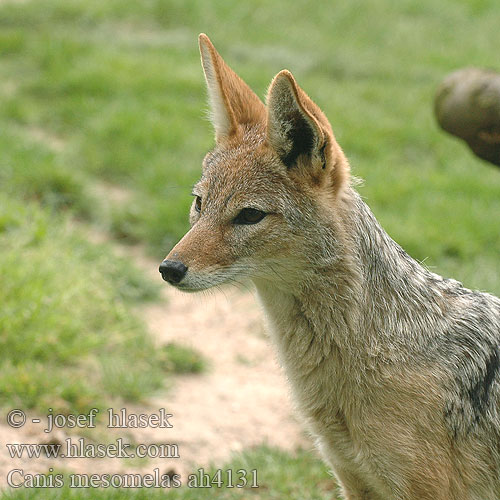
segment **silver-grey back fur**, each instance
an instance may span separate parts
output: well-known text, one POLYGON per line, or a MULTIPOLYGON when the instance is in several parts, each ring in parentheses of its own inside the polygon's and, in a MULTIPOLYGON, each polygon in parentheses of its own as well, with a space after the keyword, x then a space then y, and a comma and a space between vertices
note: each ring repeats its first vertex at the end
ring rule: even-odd
MULTIPOLYGON (((311 229, 303 255, 310 258, 300 282, 274 286, 263 280, 255 280, 268 316, 281 359, 289 376, 299 408, 310 418, 310 426, 326 456, 335 470, 339 463, 353 461, 352 443, 345 443, 357 433, 348 419, 359 418, 358 427, 364 432, 363 414, 383 421, 394 408, 402 415, 396 395, 389 396, 393 407, 381 412, 380 391, 391 392, 392 378, 398 377, 399 390, 407 384, 405 379, 419 373, 428 380, 440 399, 439 413, 421 418, 422 413, 433 410, 425 407, 425 387, 408 387, 414 407, 408 409, 408 419, 401 427, 409 426, 400 444, 407 447, 419 435, 432 437, 432 426, 444 425, 447 454, 457 453, 449 458, 463 475, 452 489, 443 488, 443 498, 494 500, 500 498, 500 300, 492 295, 468 290, 455 280, 445 279, 429 271, 408 255, 380 226, 367 206, 353 189, 348 189, 336 215, 342 219, 343 239, 338 238, 327 220, 321 226, 321 216, 313 211, 300 225, 311 229), (463 449, 474 450, 473 463, 468 463, 463 449), (328 436, 337 434, 325 429, 345 426, 331 442, 328 436), (473 479, 467 479, 467 469, 476 471, 473 479), (337 457, 337 450, 346 448, 344 457, 337 457)), ((365 495, 358 498, 375 499, 411 498, 410 487, 396 469, 383 472, 382 484, 372 488, 375 473, 363 465, 358 472, 366 483, 365 495)), ((416 447, 422 445, 432 454, 436 445, 423 439, 416 447)), ((372 462, 377 462, 377 447, 368 450, 372 462)), ((398 447, 398 433, 392 436, 394 448, 398 447)), ((361 462, 362 444, 356 453, 361 462)), ((392 435, 396 429, 387 428, 387 434, 392 435)))

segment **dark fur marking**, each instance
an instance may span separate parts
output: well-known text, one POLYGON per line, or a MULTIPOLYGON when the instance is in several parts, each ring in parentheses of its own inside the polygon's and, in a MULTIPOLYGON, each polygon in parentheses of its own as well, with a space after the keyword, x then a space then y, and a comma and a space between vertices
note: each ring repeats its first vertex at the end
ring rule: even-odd
POLYGON ((486 369, 483 377, 478 380, 470 389, 468 392, 470 398, 472 402, 473 407, 481 413, 485 409, 488 404, 490 389, 496 375, 500 368, 500 358, 498 349, 494 348, 490 356, 486 362, 486 369))
MULTIPOLYGON (((483 337, 479 328, 477 318, 475 318, 475 325, 470 324, 470 319, 466 315, 460 322, 460 334, 454 334, 453 330, 444 332, 446 341, 438 348, 442 355, 453 361, 453 371, 455 375, 453 384, 449 389, 452 394, 456 394, 446 404, 444 410, 444 417, 454 439, 458 439, 466 436, 485 420, 491 407, 497 404, 491 399, 495 397, 495 381, 500 373, 500 347, 496 341, 491 342, 483 337)), ((480 307, 481 312, 485 313, 480 307)))
POLYGON ((328 142, 326 139, 323 145, 320 150, 320 154, 322 161, 322 169, 325 169, 326 167, 326 156, 325 152, 328 142))
POLYGON ((312 127, 299 111, 288 114, 284 119, 285 120, 293 124, 290 131, 288 133, 288 138, 292 144, 292 148, 282 156, 282 160, 287 168, 294 166, 299 156, 304 154, 307 155, 311 153, 314 145, 314 135, 312 127))

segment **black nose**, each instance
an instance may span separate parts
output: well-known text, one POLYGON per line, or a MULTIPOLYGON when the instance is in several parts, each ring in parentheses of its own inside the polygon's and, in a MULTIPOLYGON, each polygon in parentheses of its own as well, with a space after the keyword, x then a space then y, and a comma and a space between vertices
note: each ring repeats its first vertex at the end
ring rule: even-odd
POLYGON ((161 274, 164 280, 172 284, 177 284, 181 282, 185 275, 188 269, 182 262, 170 260, 164 260, 159 267, 159 271, 161 274))

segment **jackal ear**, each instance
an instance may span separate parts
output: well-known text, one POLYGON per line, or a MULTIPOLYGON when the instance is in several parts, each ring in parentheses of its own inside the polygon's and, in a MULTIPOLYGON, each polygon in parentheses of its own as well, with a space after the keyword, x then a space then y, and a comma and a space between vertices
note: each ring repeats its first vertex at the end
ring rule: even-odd
POLYGON ((207 35, 199 34, 199 45, 202 65, 207 85, 211 112, 211 120, 215 129, 217 143, 221 142, 237 133, 241 125, 265 124, 266 113, 264 104, 242 79, 226 64, 213 45, 207 35))
POLYGON ((296 164, 298 157, 302 155, 312 156, 316 154, 321 156, 324 148, 326 138, 316 114, 322 114, 320 110, 297 84, 292 74, 286 70, 282 70, 273 80, 268 91, 267 104, 268 111, 267 122, 267 141, 279 155, 285 165, 289 168, 296 164))

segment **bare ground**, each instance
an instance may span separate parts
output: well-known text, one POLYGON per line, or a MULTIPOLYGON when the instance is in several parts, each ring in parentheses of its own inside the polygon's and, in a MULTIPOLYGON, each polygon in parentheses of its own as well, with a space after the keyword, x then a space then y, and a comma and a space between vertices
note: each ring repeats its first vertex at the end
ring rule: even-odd
MULTIPOLYGON (((202 295, 182 294, 165 285, 162 303, 146 306, 141 311, 156 342, 160 345, 173 341, 197 349, 209 362, 210 367, 206 374, 175 376, 171 388, 151 399, 148 407, 127 406, 128 413, 156 413, 161 407, 174 416, 170 420, 174 427, 169 429, 107 429, 105 421, 90 435, 96 442, 111 443, 120 438, 129 443, 161 443, 178 444, 180 458, 139 460, 109 458, 103 459, 67 458, 11 459, 7 451, 5 443, 62 443, 69 435, 75 441, 79 436, 64 429, 47 434, 43 432, 45 418, 40 425, 29 422, 35 415, 28 414, 28 422, 22 429, 12 429, 1 418, 0 431, 0 486, 6 486, 6 474, 13 469, 22 469, 27 473, 47 472, 49 468, 81 473, 149 473, 157 466, 162 474, 172 470, 184 476, 198 467, 212 463, 221 465, 234 453, 263 443, 289 450, 310 445, 293 416, 284 375, 277 364, 269 341, 264 331, 260 309, 250 291, 229 290, 202 295)), ((159 280, 158 263, 147 259, 140 249, 127 249, 127 254, 154 279, 159 280)))

